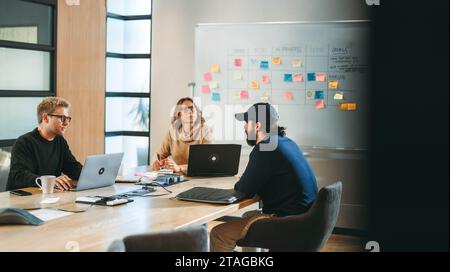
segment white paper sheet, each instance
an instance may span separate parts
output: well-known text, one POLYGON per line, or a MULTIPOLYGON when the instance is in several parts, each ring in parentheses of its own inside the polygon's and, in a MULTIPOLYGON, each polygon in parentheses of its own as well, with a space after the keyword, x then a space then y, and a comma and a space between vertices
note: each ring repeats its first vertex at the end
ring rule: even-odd
POLYGON ((29 211, 30 213, 44 221, 47 221, 70 215, 74 213, 70 212, 62 211, 51 209, 37 209, 39 210, 35 210, 29 211))

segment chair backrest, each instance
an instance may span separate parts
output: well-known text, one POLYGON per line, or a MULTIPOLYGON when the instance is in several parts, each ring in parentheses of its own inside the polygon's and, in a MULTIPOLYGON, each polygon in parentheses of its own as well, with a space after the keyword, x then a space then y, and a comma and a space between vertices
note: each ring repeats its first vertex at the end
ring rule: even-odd
POLYGON ((134 235, 125 237, 123 240, 116 240, 108 247, 107 251, 112 252, 208 252, 208 235, 206 226, 202 225, 196 226, 176 230, 145 234, 134 235))
POLYGON ((324 187, 320 190, 314 203, 308 212, 303 214, 265 219, 260 220, 251 225, 245 237, 237 242, 237 245, 247 247, 259 247, 271 249, 273 251, 319 251, 324 245, 330 236, 336 223, 339 212, 342 190, 342 183, 338 181, 328 186, 324 187))
POLYGON ((10 167, 8 166, 0 166, 0 192, 2 192, 6 190, 7 183, 10 167))

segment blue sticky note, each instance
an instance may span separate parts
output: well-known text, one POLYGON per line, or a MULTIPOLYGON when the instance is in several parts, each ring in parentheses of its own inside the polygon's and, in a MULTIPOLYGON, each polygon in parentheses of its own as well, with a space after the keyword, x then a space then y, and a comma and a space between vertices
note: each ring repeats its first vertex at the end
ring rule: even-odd
POLYGON ((284 82, 292 82, 293 81, 292 74, 284 74, 284 82))
POLYGON ((260 68, 263 69, 268 69, 269 67, 269 62, 267 61, 261 61, 260 64, 260 68))
POLYGON ((219 102, 220 102, 220 93, 213 92, 212 95, 212 101, 219 102))
POLYGON ((314 73, 308 73, 307 76, 308 81, 316 81, 316 74, 314 73))
POLYGON ((324 99, 324 91, 320 90, 316 90, 318 91, 315 91, 315 99, 324 99))

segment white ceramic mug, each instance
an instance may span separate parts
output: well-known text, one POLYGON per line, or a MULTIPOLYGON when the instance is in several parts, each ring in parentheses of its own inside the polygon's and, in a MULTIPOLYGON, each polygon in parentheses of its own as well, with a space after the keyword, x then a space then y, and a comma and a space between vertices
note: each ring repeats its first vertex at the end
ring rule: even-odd
POLYGON ((54 188, 56 183, 56 176, 48 175, 44 175, 46 176, 43 176, 36 178, 35 183, 36 181, 37 186, 39 186, 44 194, 51 194, 54 192, 54 188), (38 183, 39 179, 41 183, 41 184, 38 183))

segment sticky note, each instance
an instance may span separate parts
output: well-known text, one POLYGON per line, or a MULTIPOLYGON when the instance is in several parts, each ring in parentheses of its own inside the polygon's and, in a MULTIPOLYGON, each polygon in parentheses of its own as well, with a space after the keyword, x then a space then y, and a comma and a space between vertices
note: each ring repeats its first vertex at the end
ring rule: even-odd
POLYGON ((259 89, 259 81, 255 80, 253 81, 251 81, 250 84, 250 88, 253 89, 259 89))
POLYGON ((285 92, 283 95, 283 99, 287 101, 292 101, 294 98, 292 93, 290 92, 285 92))
POLYGON ((347 110, 352 111, 356 110, 357 108, 357 104, 355 103, 348 103, 347 110))
POLYGON ((217 89, 218 87, 218 82, 216 81, 211 81, 209 84, 209 88, 212 89, 217 89))
POLYGON ((210 90, 209 85, 203 85, 201 89, 201 92, 206 94, 210 93, 210 90))
POLYGON ((316 101, 315 105, 316 109, 323 109, 325 108, 325 104, 323 100, 318 100, 320 101, 316 101))
POLYGON ((234 75, 234 79, 237 80, 242 80, 243 78, 243 76, 241 72, 235 72, 234 75))
POLYGON ((342 100, 344 98, 343 93, 344 92, 336 92, 334 96, 334 100, 342 100))
POLYGON ((209 73, 205 73, 203 76, 204 80, 207 81, 211 81, 212 80, 212 76, 211 73, 207 72, 209 73))
POLYGON ((262 78, 262 82, 265 84, 270 84, 270 77, 267 75, 263 75, 262 78))
POLYGON ((315 81, 316 79, 316 74, 314 73, 308 73, 307 76, 308 81, 315 81))
POLYGON ((325 82, 326 80, 326 74, 321 72, 320 73, 316 73, 316 81, 321 82, 325 82))
POLYGON ((294 82, 302 82, 303 80, 303 75, 301 74, 295 74, 294 77, 294 82))
POLYGON ((269 67, 269 62, 267 61, 261 61, 260 64, 260 68, 263 69, 268 69, 269 67))
POLYGON ((265 93, 261 93, 260 98, 261 101, 268 101, 269 99, 269 95, 268 94, 264 92, 265 93))
POLYGON ((339 81, 337 80, 330 80, 328 84, 328 88, 331 89, 338 89, 339 87, 339 81))
POLYGON ((324 99, 324 91, 320 90, 316 90, 315 93, 314 99, 324 99))
POLYGON ((214 73, 219 73, 220 71, 220 65, 218 64, 213 64, 211 67, 211 72, 214 73))
POLYGON ((313 90, 307 90, 306 93, 306 99, 309 100, 310 100, 314 99, 315 91, 313 90))
POLYGON ((293 78, 292 80, 292 74, 284 74, 284 82, 292 82, 293 78))
POLYGON ((238 58, 234 60, 234 66, 237 67, 241 67, 242 65, 242 59, 238 58))
POLYGON ((272 64, 276 65, 280 65, 281 63, 281 57, 277 56, 276 56, 272 58, 272 64))
POLYGON ((302 63, 300 59, 293 59, 292 62, 292 67, 294 68, 298 68, 302 66, 302 63))
POLYGON ((237 100, 241 99, 240 98, 240 91, 234 91, 233 94, 233 98, 237 100))
POLYGON ((345 111, 353 111, 357 109, 357 104, 353 102, 349 102, 351 103, 340 103, 338 107, 340 110, 345 111))
POLYGON ((212 101, 219 102, 220 102, 220 93, 215 93, 217 92, 213 93, 212 94, 212 101))
POLYGON ((243 91, 240 92, 240 98, 241 100, 246 99, 250 98, 249 97, 248 91, 243 90, 243 91))

